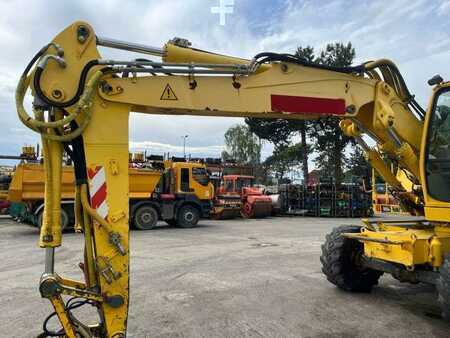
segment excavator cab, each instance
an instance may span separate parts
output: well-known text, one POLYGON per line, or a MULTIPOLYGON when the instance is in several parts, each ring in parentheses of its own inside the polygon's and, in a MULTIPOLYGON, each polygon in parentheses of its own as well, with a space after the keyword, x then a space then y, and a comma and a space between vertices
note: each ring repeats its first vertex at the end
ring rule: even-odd
POLYGON ((450 222, 450 119, 450 82, 441 82, 437 83, 434 89, 434 94, 430 102, 429 110, 426 116, 421 151, 421 176, 425 205, 425 216, 427 220, 438 222, 438 224, 444 224, 441 222, 450 222))
POLYGON ((252 187, 252 183, 254 178, 252 176, 234 175, 227 175, 223 177, 223 184, 221 188, 221 191, 228 193, 243 194, 243 189, 246 188, 252 187))
POLYGON ((450 203, 450 115, 450 86, 441 88, 436 92, 431 110, 431 115, 429 116, 428 133, 426 141, 425 158, 425 175, 428 194, 433 200, 450 203))

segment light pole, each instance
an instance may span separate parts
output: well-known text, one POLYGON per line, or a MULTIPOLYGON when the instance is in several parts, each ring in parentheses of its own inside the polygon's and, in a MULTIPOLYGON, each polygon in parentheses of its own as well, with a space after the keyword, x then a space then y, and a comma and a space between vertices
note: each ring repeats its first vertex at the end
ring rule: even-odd
POLYGON ((183 148, 184 158, 186 158, 186 138, 188 138, 188 135, 185 135, 180 137, 184 138, 183 139, 183 148))

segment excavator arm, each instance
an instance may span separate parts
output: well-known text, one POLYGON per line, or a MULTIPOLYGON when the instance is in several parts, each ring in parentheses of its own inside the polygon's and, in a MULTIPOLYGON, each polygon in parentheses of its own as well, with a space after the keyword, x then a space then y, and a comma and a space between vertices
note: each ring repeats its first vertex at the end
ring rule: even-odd
POLYGON ((20 79, 16 95, 17 108, 21 122, 41 134, 46 172, 46 192, 44 219, 40 237, 40 246, 46 249, 46 266, 40 285, 41 296, 50 299, 67 337, 84 336, 125 337, 129 298, 128 173, 128 122, 130 112, 173 115, 188 115, 294 119, 317 119, 331 116, 342 119, 340 125, 344 133, 355 138, 364 150, 370 163, 392 187, 407 208, 414 214, 423 214, 423 201, 419 165, 419 158, 425 113, 414 100, 395 65, 387 60, 368 62, 358 67, 336 68, 310 64, 289 54, 261 53, 251 60, 239 59, 190 48, 186 40, 174 39, 160 49, 98 37, 92 27, 84 22, 75 22, 58 35, 34 57, 20 79), (72 156, 76 175, 76 228, 84 234, 85 245, 82 282, 68 280, 58 276, 54 270, 55 248, 61 245, 60 207, 61 161, 63 148, 72 156), (89 327, 77 320, 71 310, 77 302, 64 302, 63 295, 70 295, 98 308, 100 325, 89 327), (127 61, 102 59, 98 50, 100 46, 127 50, 161 57, 161 62, 141 59, 127 61), (34 97, 32 116, 28 114, 23 105, 24 96, 29 87, 34 97), (385 156, 397 164, 394 170, 384 162, 385 156))

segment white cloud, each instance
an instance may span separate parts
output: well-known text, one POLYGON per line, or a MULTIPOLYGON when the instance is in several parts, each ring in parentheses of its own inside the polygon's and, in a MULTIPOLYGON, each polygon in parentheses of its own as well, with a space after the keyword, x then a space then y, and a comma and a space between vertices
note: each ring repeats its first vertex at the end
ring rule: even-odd
MULTIPOLYGON (((155 142, 150 141, 146 141, 140 142, 130 141, 130 151, 148 151, 149 155, 151 153, 159 154, 168 152, 172 155, 178 155, 183 153, 184 149, 182 145, 177 145, 155 142)), ((193 147, 187 144, 186 149, 186 153, 194 156, 205 157, 220 157, 221 152, 226 148, 222 145, 217 145, 198 147, 199 146, 193 147)))
POLYGON ((442 0, 442 2, 439 7, 438 13, 440 14, 438 15, 442 15, 444 16, 450 14, 450 0, 442 0))

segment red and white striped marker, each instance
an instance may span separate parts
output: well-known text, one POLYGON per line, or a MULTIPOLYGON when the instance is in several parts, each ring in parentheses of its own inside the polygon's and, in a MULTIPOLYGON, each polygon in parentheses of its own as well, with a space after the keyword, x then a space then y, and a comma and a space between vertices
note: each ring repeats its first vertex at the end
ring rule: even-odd
POLYGON ((89 187, 91 203, 91 207, 95 209, 100 216, 105 219, 107 217, 109 209, 106 199, 107 197, 107 190, 106 177, 105 170, 103 166, 95 166, 88 168, 89 187))

